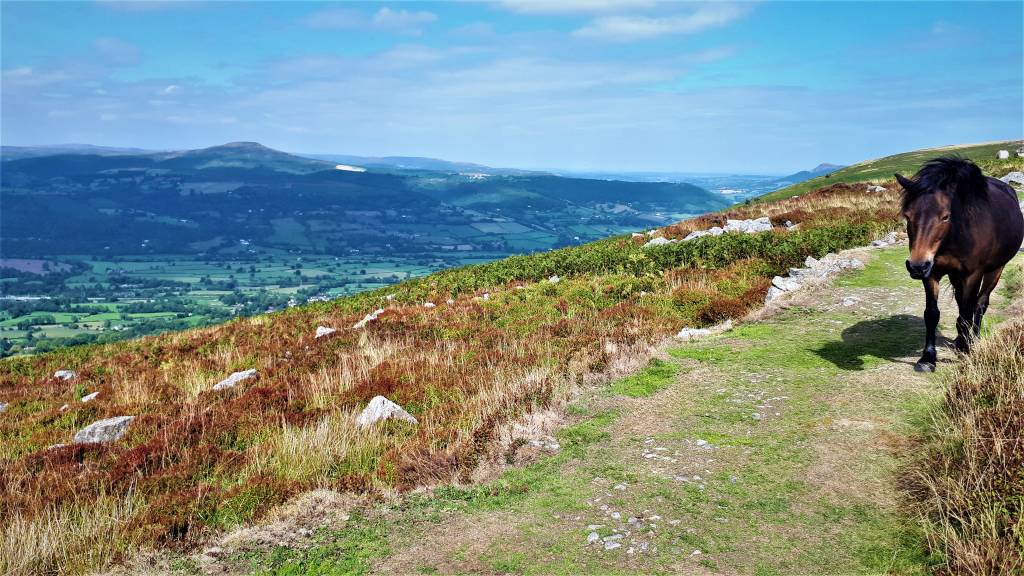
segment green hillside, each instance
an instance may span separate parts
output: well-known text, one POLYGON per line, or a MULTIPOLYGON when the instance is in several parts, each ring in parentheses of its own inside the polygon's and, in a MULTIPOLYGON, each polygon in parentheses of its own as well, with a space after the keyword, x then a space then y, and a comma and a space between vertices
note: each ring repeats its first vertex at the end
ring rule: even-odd
POLYGON ((893 179, 893 174, 898 172, 908 176, 917 171, 923 163, 929 159, 945 155, 956 154, 975 161, 988 173, 1001 176, 1007 172, 1024 168, 1024 158, 1017 157, 1015 152, 1018 147, 1024 145, 1023 141, 1003 141, 990 143, 948 146, 903 153, 863 162, 846 167, 824 176, 819 176, 767 194, 757 199, 764 202, 778 200, 807 193, 818 188, 838 183, 875 182, 879 183, 893 179), (1006 160, 997 160, 997 152, 1004 149, 1010 151, 1010 158, 1006 160))

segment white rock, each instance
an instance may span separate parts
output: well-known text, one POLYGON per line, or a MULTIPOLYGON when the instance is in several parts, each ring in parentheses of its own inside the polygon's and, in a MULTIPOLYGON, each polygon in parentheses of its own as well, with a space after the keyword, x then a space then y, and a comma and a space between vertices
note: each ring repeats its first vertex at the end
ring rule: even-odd
POLYGON ((385 300, 388 301, 392 301, 396 298, 396 294, 394 294, 392 293, 385 296, 385 300))
POLYGON ((597 543, 600 539, 600 535, 596 532, 590 532, 588 535, 587 540, 588 544, 592 544, 597 543))
POLYGON ((870 185, 866 188, 869 192, 880 193, 887 191, 888 190, 884 187, 877 185, 870 185))
POLYGON ((223 380, 214 385, 212 389, 216 391, 226 389, 232 388, 240 382, 255 376, 257 372, 256 369, 250 369, 243 371, 235 372, 223 380))
POLYGON ((702 555, 702 551, 698 549, 695 549, 690 555, 690 557, 694 557, 697 556, 702 555))
POLYGON ((621 547, 620 543, 616 541, 606 541, 604 544, 604 549, 607 550, 613 550, 621 547))
POLYGON ((676 339, 684 341, 689 341, 694 340, 711 335, 711 331, 709 329, 697 328, 684 328, 676 335, 676 339))
POLYGON ((436 307, 436 304, 435 304, 431 302, 425 302, 423 305, 424 308, 431 309, 436 307))
POLYGON ((74 437, 74 443, 80 444, 87 443, 101 443, 115 441, 123 436, 134 416, 118 416, 97 421, 77 432, 74 437))
POLYGON ((766 304, 776 299, 785 293, 785 292, 773 286, 770 286, 766 295, 765 302, 766 304))
POLYGON ((772 285, 780 290, 787 292, 796 290, 800 288, 800 283, 793 279, 779 276, 775 276, 772 281, 772 285))
POLYGON ((1 413, 5 412, 9 405, 10 404, 6 403, 0 402, 0 413, 1 413))
POLYGON ((556 275, 552 275, 554 276, 549 277, 548 281, 553 284, 560 282, 560 277, 556 275))
POLYGON ((383 396, 378 395, 372 399, 359 415, 357 419, 358 426, 365 427, 371 425, 381 420, 394 419, 402 420, 416 425, 419 421, 401 407, 383 396))
POLYGON ((97 391, 86 395, 81 398, 81 402, 85 403, 94 400, 99 395, 99 391, 97 391))
POLYGON ((805 260, 805 267, 812 268, 818 265, 819 261, 813 257, 812 256, 808 256, 805 260))
POLYGON ((999 179, 1005 183, 1010 184, 1024 185, 1024 172, 1016 171, 1012 171, 999 179))
POLYGON ((640 233, 632 233, 631 237, 634 238, 644 238, 645 236, 644 234, 640 233))
POLYGON ((772 225, 769 217, 761 217, 761 218, 746 220, 735 220, 729 219, 724 228, 725 232, 735 232, 756 233, 768 231, 772 230, 772 225))
POLYGON ((315 334, 315 338, 319 338, 327 336, 336 332, 338 329, 321 326, 317 326, 315 334))
POLYGON ((842 305, 847 307, 852 306, 859 302, 858 298, 852 297, 845 297, 841 302, 842 305))
POLYGON ((998 150, 997 155, 998 159, 1008 159, 1009 157, 1009 151, 1007 150, 998 150))
POLYGON ((73 379, 77 376, 77 372, 70 370, 58 370, 54 373, 54 377, 62 380, 67 381, 73 379))
POLYGON ((652 239, 642 246, 643 248, 647 248, 659 246, 663 246, 676 243, 678 241, 674 239, 669 239, 662 237, 657 237, 652 239))
POLYGON ((726 231, 723 228, 716 226, 709 229, 705 230, 694 231, 687 235, 683 240, 683 242, 706 236, 717 236, 722 234, 726 231))
POLYGON ((374 312, 368 314, 362 319, 355 324, 354 324, 352 328, 357 330, 362 328, 368 323, 376 320, 380 315, 384 313, 384 309, 376 309, 374 312))

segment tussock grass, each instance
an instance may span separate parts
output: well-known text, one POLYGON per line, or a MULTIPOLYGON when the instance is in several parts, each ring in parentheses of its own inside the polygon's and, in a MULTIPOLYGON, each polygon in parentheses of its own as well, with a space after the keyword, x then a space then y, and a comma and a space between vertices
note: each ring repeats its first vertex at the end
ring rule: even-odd
POLYGON ((992 336, 980 342, 960 364, 950 379, 945 402, 932 421, 919 457, 905 469, 903 479, 912 509, 925 527, 930 550, 947 573, 978 575, 1020 574, 1024 569, 1024 398, 1024 321, 1017 320, 996 330, 992 336))

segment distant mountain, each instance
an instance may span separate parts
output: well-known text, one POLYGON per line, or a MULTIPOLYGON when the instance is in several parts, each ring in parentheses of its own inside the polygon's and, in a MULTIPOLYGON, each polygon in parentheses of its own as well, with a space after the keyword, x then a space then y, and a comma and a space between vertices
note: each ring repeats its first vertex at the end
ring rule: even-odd
POLYGON ((561 177, 547 174, 497 175, 477 170, 466 172, 433 171, 361 172, 338 168, 336 163, 288 154, 250 142, 238 142, 198 150, 108 155, 70 153, 5 160, 0 171, 0 228, 5 256, 33 257, 50 254, 121 254, 237 251, 242 239, 247 246, 342 255, 353 251, 391 253, 429 253, 441 250, 488 250, 508 253, 546 249, 658 224, 726 206, 723 197, 691 184, 630 182, 561 177))
POLYGON ((842 169, 845 166, 827 163, 822 163, 812 169, 802 171, 769 181, 778 187, 782 187, 795 184, 842 169))
POLYGON ((491 175, 514 175, 545 174, 546 172, 507 168, 498 168, 474 163, 449 161, 435 158, 400 156, 374 157, 334 154, 301 154, 306 157, 362 167, 389 170, 418 171, 425 170, 458 173, 475 173, 491 175))
POLYGON ((106 156, 107 155, 132 155, 153 153, 154 151, 137 148, 111 147, 86 144, 58 144, 56 145, 30 146, 0 146, 0 158, 7 160, 64 154, 85 154, 106 156))

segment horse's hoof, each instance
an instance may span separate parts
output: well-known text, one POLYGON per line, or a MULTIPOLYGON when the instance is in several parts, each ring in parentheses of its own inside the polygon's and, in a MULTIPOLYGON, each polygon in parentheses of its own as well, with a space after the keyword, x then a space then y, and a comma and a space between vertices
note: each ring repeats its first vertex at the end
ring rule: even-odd
POLYGON ((914 370, 917 372, 924 372, 931 373, 935 371, 935 364, 930 362, 917 362, 914 366, 914 370))

